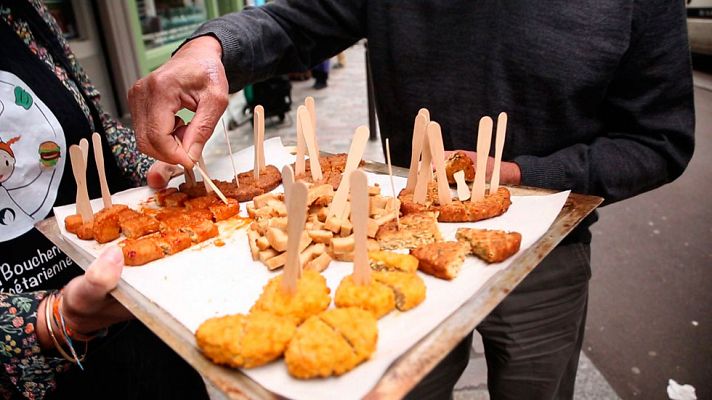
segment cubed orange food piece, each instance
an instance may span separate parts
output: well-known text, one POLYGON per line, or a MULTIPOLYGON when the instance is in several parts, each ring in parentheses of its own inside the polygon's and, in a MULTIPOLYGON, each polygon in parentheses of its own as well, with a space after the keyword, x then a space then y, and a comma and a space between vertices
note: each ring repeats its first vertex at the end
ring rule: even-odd
POLYGON ((184 203, 190 198, 187 194, 180 192, 175 192, 165 197, 163 205, 167 207, 183 207, 184 203))
POLYGON ((78 228, 76 233, 77 237, 83 240, 90 240, 94 239, 93 226, 93 221, 85 223, 84 223, 78 228))
POLYGON ((216 221, 220 221, 229 218, 238 214, 239 210, 239 202, 232 198, 228 198, 228 203, 226 204, 222 202, 211 205, 209 209, 212 214, 212 218, 216 221))
POLYGON ((152 217, 144 215, 141 215, 137 217, 124 222, 125 223, 120 224, 122 232, 127 238, 134 239, 152 233, 159 231, 160 224, 158 220, 152 217))
POLYGON ((185 209, 181 207, 166 207, 158 210, 152 209, 149 215, 148 210, 144 210, 144 214, 155 217, 157 220, 162 221, 169 219, 181 214, 185 214, 185 209))
POLYGON ((129 207, 121 205, 117 205, 109 208, 106 208, 96 213, 94 217, 93 230, 93 235, 95 240, 100 243, 106 243, 117 239, 120 235, 120 226, 118 220, 118 214, 129 207))
POLYGON ((95 218, 103 218, 111 216, 115 216, 128 209, 129 209, 127 205, 121 204, 115 204, 109 207, 104 208, 95 214, 95 218))
POLYGON ((142 214, 135 210, 128 208, 127 209, 120 211, 117 215, 118 221, 120 225, 124 222, 142 215, 142 214))
POLYGON ((81 215, 77 214, 73 214, 75 215, 70 215, 65 218, 64 222, 66 231, 72 233, 76 234, 80 227, 82 226, 83 222, 81 215))
POLYGON ((184 206, 189 210, 207 209, 209 206, 214 204, 220 201, 215 195, 207 195, 198 197, 185 201, 184 206))
POLYGON ((212 221, 213 215, 210 210, 206 208, 206 209, 193 210, 188 212, 187 214, 191 221, 200 220, 207 220, 212 221))
POLYGON ((164 250, 159 246, 157 238, 150 237, 152 238, 128 239, 120 243, 124 256, 124 263, 128 266, 139 266, 164 257, 164 250))
POLYGON ((166 197, 170 195, 178 192, 178 188, 164 188, 164 189, 157 191, 154 196, 157 204, 160 206, 165 206, 165 201, 166 197))
POLYGON ((158 245, 161 247, 165 254, 172 255, 188 248, 193 244, 190 236, 188 233, 177 230, 173 230, 162 233, 160 237, 157 240, 158 245))
POLYGON ((209 239, 215 237, 219 234, 218 227, 212 221, 208 220, 201 220, 189 225, 184 227, 180 229, 181 231, 189 234, 191 239, 195 243, 199 243, 209 239))

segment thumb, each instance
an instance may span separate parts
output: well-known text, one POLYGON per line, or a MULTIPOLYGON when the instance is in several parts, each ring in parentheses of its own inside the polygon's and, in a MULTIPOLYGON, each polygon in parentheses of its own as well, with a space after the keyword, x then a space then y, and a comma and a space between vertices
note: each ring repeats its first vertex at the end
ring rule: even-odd
POLYGON ((89 313, 93 311, 101 308, 108 295, 118 284, 124 264, 124 259, 122 250, 117 246, 111 246, 101 253, 99 257, 90 265, 85 274, 69 283, 65 289, 64 294, 66 298, 67 304, 72 304, 73 308, 89 313))
POLYGON ((147 181, 150 188, 157 189, 161 189, 166 187, 171 178, 182 173, 183 170, 178 166, 159 161, 156 161, 149 169, 147 173, 147 181))

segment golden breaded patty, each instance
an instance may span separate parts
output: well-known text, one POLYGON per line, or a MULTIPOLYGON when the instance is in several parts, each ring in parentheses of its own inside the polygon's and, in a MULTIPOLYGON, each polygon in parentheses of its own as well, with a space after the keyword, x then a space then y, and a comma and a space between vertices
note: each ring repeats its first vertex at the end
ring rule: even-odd
POLYGON ((336 291, 334 301, 336 306, 341 308, 346 307, 357 307, 373 313, 376 318, 380 318, 395 309, 395 296, 392 290, 388 287, 372 279, 370 285, 357 285, 350 274, 342 279, 336 291))
POLYGON ((465 244, 458 242, 439 242, 425 245, 411 250, 411 254, 418 258, 419 262, 419 269, 423 272, 441 279, 451 280, 455 278, 458 274, 467 254, 470 252, 470 248, 465 244))
POLYGON ((290 318, 285 318, 262 312, 255 312, 247 315, 239 314, 207 319, 198 329, 195 335, 198 346, 207 358, 218 364, 234 367, 240 367, 251 368, 265 364, 281 356, 284 352, 288 344, 296 332, 296 323, 290 318))
POLYGON ((395 295, 396 303, 396 307, 401 311, 407 311, 417 306, 424 301, 426 294, 426 287, 421 277, 414 273, 410 273, 395 271, 373 271, 372 278, 376 281, 388 286, 392 289, 395 295))
POLYGON ((311 316, 298 328, 285 353, 285 362, 289 373, 296 378, 305 379, 335 375, 340 375, 354 368, 360 362, 355 352, 343 336, 328 325, 317 316, 311 316))
POLYGON ((262 293, 259 298, 253 306, 251 311, 264 311, 272 313, 279 316, 288 316, 294 318, 297 323, 301 323, 309 317, 326 310, 331 302, 330 291, 323 276, 315 271, 307 270, 302 273, 302 277, 298 280, 296 293, 292 295, 282 290, 281 285, 282 274, 271 279, 264 288, 262 293))
POLYGON ((390 251, 384 251, 380 250, 378 251, 369 251, 368 255, 371 268, 377 271, 381 271, 385 270, 390 271, 398 271, 411 273, 415 273, 418 268, 418 259, 412 255, 395 253, 390 251))
POLYGON ((356 308, 339 308, 326 311, 316 316, 312 316, 303 324, 297 330, 285 353, 285 360, 289 373, 296 378, 305 379, 344 374, 369 358, 375 352, 378 336, 377 322, 375 317, 369 312, 356 308))
POLYGON ((382 249, 389 250, 406 248, 411 249, 425 244, 442 241, 442 237, 437 224, 438 213, 430 212, 408 214, 400 218, 400 225, 398 225, 396 220, 392 220, 380 226, 375 237, 382 249))
POLYGON ((340 332, 349 343, 358 357, 362 360, 368 359, 375 351, 378 339, 378 331, 375 317, 370 312, 354 307, 330 309, 319 315, 319 318, 335 330, 340 332))

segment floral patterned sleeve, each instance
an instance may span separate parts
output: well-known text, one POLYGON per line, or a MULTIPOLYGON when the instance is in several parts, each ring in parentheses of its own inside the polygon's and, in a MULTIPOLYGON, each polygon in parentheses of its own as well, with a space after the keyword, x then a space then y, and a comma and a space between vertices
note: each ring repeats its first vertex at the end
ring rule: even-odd
POLYGON ((42 399, 47 392, 53 390, 55 386, 55 374, 64 371, 69 367, 70 363, 60 358, 48 357, 42 354, 35 330, 37 319, 37 310, 41 301, 48 293, 43 291, 18 294, 9 294, 0 292, 0 361, 3 368, 0 374, 0 399, 14 399, 20 395, 27 399, 42 399))
MULTIPOLYGON (((148 168, 154 163, 153 159, 138 151, 133 130, 124 126, 110 115, 103 110, 100 101, 100 94, 76 59, 56 22, 47 9, 40 0, 31 0, 35 8, 58 39, 68 60, 77 85, 81 87, 98 112, 105 132, 106 139, 111 149, 118 166, 136 186, 145 185, 148 168)), ((78 103, 82 103, 83 99, 77 98, 78 103)))

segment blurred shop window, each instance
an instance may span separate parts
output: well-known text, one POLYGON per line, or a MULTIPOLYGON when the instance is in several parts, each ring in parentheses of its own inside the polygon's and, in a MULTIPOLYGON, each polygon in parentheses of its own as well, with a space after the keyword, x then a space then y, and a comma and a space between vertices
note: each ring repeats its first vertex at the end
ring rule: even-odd
POLYGON ((143 41, 146 49, 153 49, 167 44, 184 40, 204 22, 208 19, 205 5, 203 0, 138 0, 136 1, 143 37, 143 41))
POLYGON ((64 35, 65 39, 70 40, 79 38, 79 34, 77 27, 75 13, 71 0, 44 0, 45 5, 57 22, 64 35))

